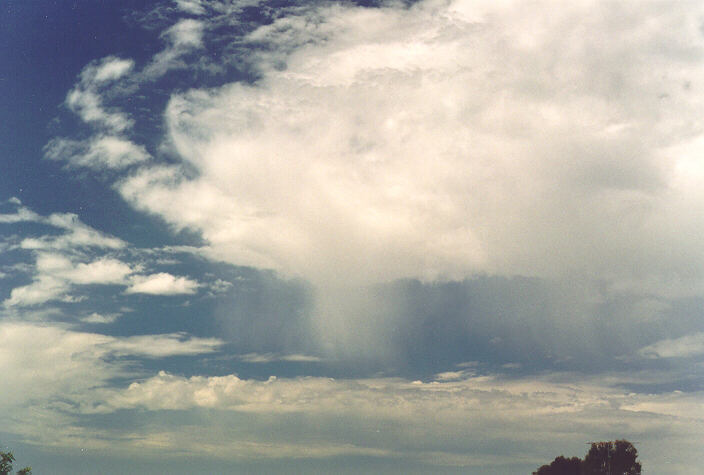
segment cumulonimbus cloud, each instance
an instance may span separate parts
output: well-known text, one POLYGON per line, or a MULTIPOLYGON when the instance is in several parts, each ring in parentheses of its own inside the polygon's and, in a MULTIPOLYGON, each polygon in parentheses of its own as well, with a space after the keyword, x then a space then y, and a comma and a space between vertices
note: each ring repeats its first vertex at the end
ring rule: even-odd
POLYGON ((267 47, 253 59, 262 76, 255 84, 238 83, 173 95, 166 111, 167 141, 198 177, 167 167, 144 168, 118 184, 121 194, 138 208, 160 215, 176 226, 202 231, 212 257, 242 265, 271 268, 324 285, 382 282, 400 278, 456 279, 482 273, 547 277, 575 275, 604 279, 620 290, 673 295, 694 295, 702 291, 704 254, 695 237, 702 224, 701 168, 693 158, 701 148, 700 112, 704 39, 688 5, 664 9, 654 3, 640 8, 617 4, 565 5, 558 9, 452 1, 368 9, 335 5, 305 9, 252 32, 246 41, 267 47), (648 19, 655 16, 679 28, 651 28, 648 19))

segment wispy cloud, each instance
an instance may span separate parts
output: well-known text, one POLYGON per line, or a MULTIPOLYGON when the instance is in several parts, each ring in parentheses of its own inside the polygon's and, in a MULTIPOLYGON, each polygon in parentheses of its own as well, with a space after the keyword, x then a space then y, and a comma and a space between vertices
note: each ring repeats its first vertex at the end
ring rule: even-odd
POLYGON ((129 59, 123 59, 111 56, 103 59, 83 69, 81 76, 82 81, 86 86, 90 87, 114 81, 128 74, 134 68, 134 62, 129 59))
POLYGON ((17 209, 15 214, 0 214, 0 222, 12 224, 24 221, 40 223, 62 231, 35 237, 25 237, 13 248, 31 251, 34 258, 34 265, 25 264, 27 272, 32 274, 33 282, 12 289, 9 296, 3 303, 5 307, 29 306, 38 305, 54 300, 67 302, 80 301, 83 297, 70 295, 77 286, 94 285, 117 285, 125 287, 126 294, 178 295, 195 293, 202 284, 190 278, 166 273, 142 274, 142 263, 131 264, 118 259, 108 253, 123 250, 128 246, 125 241, 105 234, 83 223, 73 214, 54 214, 44 217, 16 203, 17 209))
POLYGON ((176 0, 176 4, 179 9, 185 12, 196 15, 201 15, 205 14, 205 9, 201 0, 176 0))
POLYGON ((128 275, 134 271, 129 265, 115 259, 103 258, 90 262, 73 262, 67 257, 60 254, 41 252, 36 257, 35 275, 34 280, 31 284, 12 289, 10 297, 3 303, 7 306, 26 305, 34 305, 57 299, 68 301, 75 299, 67 294, 73 285, 100 284, 124 284, 128 275))
POLYGON ((39 223, 60 231, 37 237, 24 237, 12 248, 33 251, 35 261, 34 265, 21 263, 33 276, 32 283, 13 288, 9 296, 3 303, 5 307, 38 305, 53 300, 61 300, 67 302, 78 301, 83 298, 71 295, 70 291, 74 285, 99 284, 119 284, 125 282, 125 277, 135 271, 129 265, 114 258, 105 256, 92 260, 81 254, 82 250, 121 250, 127 245, 122 239, 107 235, 81 222, 76 215, 68 213, 56 213, 49 216, 42 216, 24 207, 18 200, 12 204, 17 207, 15 213, 0 215, 0 222, 9 223, 30 222, 39 223))
POLYGON ((0 214, 0 223, 4 223, 33 222, 39 222, 43 219, 41 217, 29 209, 23 206, 21 206, 21 202, 16 198, 10 202, 17 205, 18 205, 16 210, 14 213, 4 214, 0 214))
POLYGON ((187 63, 182 60, 183 56, 196 50, 203 46, 202 39, 205 24, 200 21, 192 19, 183 19, 165 31, 162 36, 167 42, 167 46, 153 57, 151 62, 145 67, 141 73, 142 77, 147 80, 151 80, 159 78, 172 69, 179 69, 187 67, 187 63))
POLYGON ((638 353, 647 358, 684 358, 704 355, 704 332, 697 333, 673 339, 665 339, 640 349, 638 353))
POLYGON ((72 168, 84 167, 96 170, 121 169, 149 159, 150 155, 145 148, 132 142, 126 135, 134 125, 134 120, 125 112, 116 107, 105 105, 105 99, 110 97, 111 87, 116 83, 132 75, 134 64, 132 60, 109 56, 86 66, 82 71, 79 81, 66 97, 66 106, 88 124, 94 133, 90 138, 81 140, 56 137, 49 141, 44 148, 45 157, 52 160, 65 161, 72 168))
POLYGON ((171 334, 147 335, 118 338, 111 338, 106 342, 100 344, 100 349, 119 356, 140 356, 152 358, 162 358, 171 356, 194 355, 215 352, 224 342, 215 338, 201 338, 191 337, 183 333, 173 333, 171 334))
POLYGON ((66 106, 80 116, 83 121, 110 132, 122 132, 132 127, 134 123, 126 114, 118 110, 105 108, 101 95, 101 88, 107 84, 120 78, 129 73, 134 64, 131 60, 126 60, 110 56, 94 63, 83 69, 80 81, 68 94, 66 98, 66 106))
POLYGON ((80 319, 83 322, 93 324, 109 324, 114 322, 122 315, 118 313, 108 314, 101 314, 94 312, 80 319))
POLYGON ((71 167, 84 167, 97 170, 110 169, 121 169, 147 160, 150 156, 145 148, 123 138, 115 136, 97 136, 88 140, 76 141, 63 138, 54 138, 44 148, 45 156, 50 159, 66 161, 71 167))
POLYGON ((94 333, 72 331, 63 326, 47 324, 40 325, 5 321, 0 324, 0 345, 2 357, 0 363, 4 376, 0 382, 0 387, 6 396, 0 402, 0 406, 15 405, 24 405, 26 401, 41 398, 48 403, 54 396, 71 397, 80 400, 96 388, 106 385, 111 378, 135 374, 133 369, 129 369, 127 363, 120 361, 107 361, 111 356, 161 358, 179 355, 194 355, 214 352, 222 344, 221 340, 210 338, 195 338, 181 333, 124 337, 115 337, 94 333))
POLYGON ((42 250, 71 250, 84 247, 116 249, 124 248, 126 244, 123 240, 103 233, 81 222, 77 215, 70 213, 55 213, 48 216, 42 216, 21 205, 21 201, 17 200, 12 202, 16 207, 15 213, 0 214, 0 223, 12 224, 23 222, 33 222, 48 225, 66 231, 57 235, 48 235, 37 238, 24 238, 19 246, 25 249, 42 250))
POLYGON ((319 357, 301 354, 284 354, 284 355, 272 353, 247 353, 249 354, 240 355, 239 359, 244 362, 249 363, 269 363, 281 361, 290 362, 299 362, 303 363, 312 362, 319 362, 324 361, 319 357))

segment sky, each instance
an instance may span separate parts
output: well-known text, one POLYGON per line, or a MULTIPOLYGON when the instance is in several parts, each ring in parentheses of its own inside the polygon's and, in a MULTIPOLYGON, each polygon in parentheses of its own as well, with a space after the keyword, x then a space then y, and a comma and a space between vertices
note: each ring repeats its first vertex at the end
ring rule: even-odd
POLYGON ((18 468, 30 464, 37 473, 257 473, 418 473, 527 474, 559 455, 583 457, 590 441, 629 439, 638 449, 645 473, 690 474, 700 470, 704 430, 704 4, 695 1, 595 2, 449 0, 332 2, 327 0, 3 1, 0 14, 0 450, 14 450, 18 468))

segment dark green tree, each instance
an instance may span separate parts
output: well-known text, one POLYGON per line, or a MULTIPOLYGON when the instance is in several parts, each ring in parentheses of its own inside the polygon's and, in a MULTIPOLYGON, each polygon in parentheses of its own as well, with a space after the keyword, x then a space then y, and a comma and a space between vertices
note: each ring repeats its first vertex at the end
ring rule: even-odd
POLYGON ((583 464, 583 475, 641 475, 641 465, 637 460, 637 450, 631 443, 625 440, 617 440, 612 442, 600 442, 592 443, 590 449, 585 457, 583 464))
POLYGON ((0 452, 0 475, 9 475, 12 470, 12 464, 15 460, 14 456, 12 452, 0 452))
POLYGON ((532 475, 641 475, 641 465, 637 460, 638 453, 633 444, 625 440, 615 440, 617 441, 599 442, 591 443, 591 446, 583 461, 576 457, 568 459, 563 456, 559 456, 549 465, 543 465, 532 475))
POLYGON ((568 459, 563 456, 557 456, 550 465, 544 465, 539 468, 537 472, 533 472, 533 475, 581 475, 581 467, 582 461, 577 457, 573 457, 568 459))
MULTIPOLYGON (((0 475, 10 475, 12 471, 12 465, 15 460, 15 458, 12 452, 0 452, 0 475)), ((25 467, 17 472, 17 475, 32 475, 32 471, 31 467, 25 467)))

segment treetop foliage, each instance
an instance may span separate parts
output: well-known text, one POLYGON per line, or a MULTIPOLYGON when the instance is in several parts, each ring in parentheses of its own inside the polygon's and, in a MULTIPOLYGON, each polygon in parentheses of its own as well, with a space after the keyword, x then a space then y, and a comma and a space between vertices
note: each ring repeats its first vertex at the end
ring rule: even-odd
MULTIPOLYGON (((15 460, 15 458, 12 452, 4 452, 0 451, 0 475, 11 475, 12 469, 12 465, 15 460)), ((17 475, 32 475, 32 471, 31 467, 25 467, 16 472, 17 475)))
POLYGON ((641 475, 641 465, 637 460, 637 451, 633 444, 624 439, 604 442, 593 442, 583 461, 576 457, 568 459, 563 456, 556 457, 551 464, 542 466, 532 475, 641 475))

